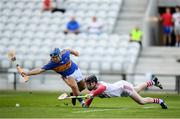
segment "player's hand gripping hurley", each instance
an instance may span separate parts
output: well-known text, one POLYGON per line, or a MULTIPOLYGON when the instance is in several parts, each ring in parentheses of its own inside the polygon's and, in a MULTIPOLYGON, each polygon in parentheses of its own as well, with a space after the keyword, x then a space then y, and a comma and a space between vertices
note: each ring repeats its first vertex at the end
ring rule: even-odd
POLYGON ((64 93, 57 98, 60 100, 68 99, 77 98, 87 98, 86 94, 85 96, 68 96, 67 93, 64 93))
POLYGON ((23 70, 19 65, 18 63, 17 65, 16 58, 15 51, 12 50, 8 52, 8 58, 10 61, 15 63, 16 65, 16 66, 18 73, 20 73, 26 83, 29 79, 29 76, 25 75, 23 70))

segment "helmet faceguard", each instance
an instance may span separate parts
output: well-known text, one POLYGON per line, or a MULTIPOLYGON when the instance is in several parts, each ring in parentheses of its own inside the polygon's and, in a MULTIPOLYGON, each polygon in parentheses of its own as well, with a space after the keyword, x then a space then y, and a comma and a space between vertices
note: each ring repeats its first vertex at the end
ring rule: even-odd
POLYGON ((89 83, 93 82, 97 83, 98 81, 96 76, 95 75, 91 75, 85 78, 85 82, 89 83))
POLYGON ((59 62, 61 60, 60 49, 58 48, 54 48, 50 53, 50 55, 51 59, 55 62, 59 62), (53 58, 57 58, 55 59, 53 58), (58 58, 58 61, 57 59, 58 58))
POLYGON ((98 82, 96 76, 95 75, 91 75, 85 78, 86 85, 88 90, 91 91, 94 89, 95 89, 97 82, 98 82))

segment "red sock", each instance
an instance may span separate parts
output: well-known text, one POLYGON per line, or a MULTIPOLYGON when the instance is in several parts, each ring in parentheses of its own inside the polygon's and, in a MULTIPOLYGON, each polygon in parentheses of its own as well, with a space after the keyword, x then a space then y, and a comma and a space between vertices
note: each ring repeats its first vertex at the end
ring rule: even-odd
POLYGON ((159 104, 160 100, 159 98, 153 98, 154 102, 155 103, 159 104))

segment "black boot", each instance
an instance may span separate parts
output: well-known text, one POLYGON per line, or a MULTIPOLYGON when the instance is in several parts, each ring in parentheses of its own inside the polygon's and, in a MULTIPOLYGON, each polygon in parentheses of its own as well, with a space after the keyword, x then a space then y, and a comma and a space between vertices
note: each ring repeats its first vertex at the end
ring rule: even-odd
MULTIPOLYGON (((76 104, 76 98, 72 98, 72 100, 71 101, 73 106, 77 105, 76 104)), ((71 91, 70 96, 73 96, 73 93, 71 91)))

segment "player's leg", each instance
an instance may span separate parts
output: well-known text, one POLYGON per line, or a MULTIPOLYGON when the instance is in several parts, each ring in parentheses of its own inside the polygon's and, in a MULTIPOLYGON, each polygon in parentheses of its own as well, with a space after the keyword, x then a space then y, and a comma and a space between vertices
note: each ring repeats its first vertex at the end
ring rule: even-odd
MULTIPOLYGON (((77 85, 80 92, 86 88, 85 86, 85 82, 84 82, 82 74, 79 68, 71 75, 76 81, 77 85)), ((76 98, 72 98, 72 104, 75 105, 76 105, 76 98)), ((80 98, 77 99, 81 102, 83 100, 80 98)), ((71 96, 73 96, 73 93, 70 93, 71 96)))
MULTIPOLYGON (((80 93, 76 80, 72 77, 69 76, 68 78, 64 78, 64 80, 68 86, 72 89, 73 95, 76 96, 80 95, 80 93)), ((84 104, 84 100, 82 98, 78 98, 78 101, 82 104, 84 104)))
POLYGON ((176 40, 175 47, 178 47, 179 41, 179 36, 178 35, 174 35, 176 36, 176 40))
POLYGON ((163 36, 163 42, 164 46, 168 45, 167 39, 167 35, 165 33, 163 36))
POLYGON ((86 87, 84 80, 81 80, 81 81, 77 83, 78 87, 80 92, 84 90, 86 87))
POLYGON ((79 68, 75 71, 74 76, 75 78, 80 92, 84 90, 86 88, 85 81, 84 81, 82 73, 80 69, 79 68))
POLYGON ((168 26, 166 26, 165 30, 166 28, 165 32, 166 36, 167 46, 171 46, 171 36, 172 28, 168 26))
POLYGON ((168 43, 170 47, 171 45, 171 34, 169 34, 168 37, 168 43))
MULTIPOLYGON (((78 88, 80 92, 84 90, 86 87, 86 85, 81 72, 79 68, 77 68, 79 69, 75 71, 76 83, 77 81, 78 88)), ((76 104, 76 99, 72 99, 72 104, 76 105, 74 104, 76 104)), ((78 100, 79 100, 79 99, 78 98, 78 100)))
POLYGON ((156 104, 160 104, 162 108, 163 109, 167 109, 167 106, 162 99, 158 98, 144 97, 146 98, 141 97, 134 89, 130 95, 131 98, 139 104, 143 105, 146 104, 154 104, 152 103, 156 104))
MULTIPOLYGON (((82 80, 77 83, 79 91, 81 92, 82 91, 86 88, 85 85, 85 84, 84 80, 82 80)), ((75 105, 76 105, 76 98, 72 98, 72 104, 75 105)), ((71 91, 70 95, 73 96, 73 93, 71 91)))
POLYGON ((179 38, 178 35, 178 30, 176 26, 175 25, 174 31, 175 37, 176 41, 175 39, 176 43, 175 41, 175 47, 178 47, 179 38))
POLYGON ((166 27, 167 26, 163 26, 163 45, 166 46, 167 44, 167 38, 166 31, 167 33, 166 27))
POLYGON ((74 78, 72 77, 67 77, 69 78, 64 78, 65 83, 72 89, 74 95, 77 96, 80 94, 77 84, 74 78))
POLYGON ((159 89, 163 89, 163 88, 157 77, 154 75, 152 75, 151 78, 152 79, 148 81, 134 87, 135 90, 137 90, 135 91, 139 93, 141 91, 148 87, 150 87, 154 85, 155 86, 161 88, 159 89))
POLYGON ((133 100, 137 102, 137 103, 142 105, 151 103, 160 104, 163 109, 167 109, 167 107, 163 100, 158 98, 152 98, 148 97, 144 98, 139 95, 135 90, 131 84, 127 82, 123 82, 123 87, 121 96, 130 96, 133 100))

